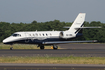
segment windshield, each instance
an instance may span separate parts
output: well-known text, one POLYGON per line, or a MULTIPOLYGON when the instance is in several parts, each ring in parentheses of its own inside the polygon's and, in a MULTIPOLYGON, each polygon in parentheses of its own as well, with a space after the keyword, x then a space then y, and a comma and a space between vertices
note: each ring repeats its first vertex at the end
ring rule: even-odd
POLYGON ((13 34, 10 36, 16 37, 20 37, 22 35, 18 34, 13 34))

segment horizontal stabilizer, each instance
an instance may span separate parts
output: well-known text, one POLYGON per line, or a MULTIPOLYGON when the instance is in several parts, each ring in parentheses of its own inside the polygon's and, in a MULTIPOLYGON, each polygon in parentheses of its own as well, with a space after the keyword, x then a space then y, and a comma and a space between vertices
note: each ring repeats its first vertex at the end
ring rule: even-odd
POLYGON ((84 29, 91 28, 102 28, 100 27, 75 27, 75 29, 80 29, 78 28, 83 29, 86 28, 84 29))
MULTIPOLYGON (((86 28, 84 29, 91 28, 102 28, 100 27, 75 27, 75 29, 80 29, 78 28, 83 29, 86 28)), ((66 26, 65 26, 64 28, 71 28, 66 26)))
POLYGON ((69 28, 71 27, 65 26, 62 28, 69 28))
POLYGON ((88 41, 60 41, 48 42, 43 42, 43 44, 58 44, 71 43, 79 43, 92 42, 97 42, 97 40, 90 40, 88 41))

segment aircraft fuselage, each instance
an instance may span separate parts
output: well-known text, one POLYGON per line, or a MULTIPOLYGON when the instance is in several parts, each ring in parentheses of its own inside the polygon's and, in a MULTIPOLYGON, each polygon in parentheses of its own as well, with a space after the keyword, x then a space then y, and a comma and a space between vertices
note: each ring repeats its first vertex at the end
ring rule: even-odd
POLYGON ((50 42, 55 41, 64 41, 71 40, 69 39, 76 37, 72 35, 73 34, 68 32, 65 37, 66 38, 61 37, 60 34, 61 31, 37 31, 39 32, 35 31, 31 32, 33 31, 30 32, 17 32, 12 35, 9 37, 3 40, 3 43, 6 44, 12 44, 17 43, 30 44, 43 44, 43 42, 48 42, 52 41, 50 42), (71 35, 71 36, 70 37, 70 35, 71 35))

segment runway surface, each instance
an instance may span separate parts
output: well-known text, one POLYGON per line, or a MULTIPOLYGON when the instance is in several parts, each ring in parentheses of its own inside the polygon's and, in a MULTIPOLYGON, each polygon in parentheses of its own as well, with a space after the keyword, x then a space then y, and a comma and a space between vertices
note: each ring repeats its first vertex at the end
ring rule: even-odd
POLYGON ((69 49, 105 49, 105 44, 97 44, 93 43, 95 44, 62 44, 58 45, 62 48, 69 49))
POLYGON ((59 45, 61 48, 65 48, 63 49, 54 50, 52 49, 46 49, 42 50, 38 49, 40 50, 32 49, 26 49, 28 50, 24 49, 18 49, 20 50, 16 49, 10 50, 8 49, 4 50, 0 50, 0 56, 50 56, 57 57, 72 56, 81 56, 85 57, 83 56, 88 57, 105 57, 105 44, 63 44, 59 45))
MULTIPOLYGON (((60 57, 74 56, 89 57, 105 57, 105 44, 60 44, 59 46, 62 48, 64 49, 61 49, 56 50, 50 49, 40 50, 32 49, 34 50, 30 49, 26 49, 28 50, 22 49, 18 50, 18 49, 9 50, 9 49, 4 50, 0 50, 0 56, 24 56, 22 57, 27 56, 45 56, 60 57)), ((0 64, 0 70, 105 70, 105 65, 82 65, 78 64, 80 65, 76 64, 77 65, 73 64, 9 64, 5 63, 7 64, 0 64)))
POLYGON ((44 50, 17 50, 13 49, 15 50, 0 50, 0 56, 49 56, 58 57, 71 56, 79 56, 92 57, 105 57, 105 49, 90 49, 92 50, 88 49, 90 50, 86 49, 82 50, 84 49, 80 50, 82 49, 70 49, 56 50, 50 50, 52 49, 44 50))
POLYGON ((81 64, 77 65, 79 64, 15 64, 7 63, 3 63, 5 64, 0 64, 0 70, 105 70, 105 65, 92 65, 84 64, 86 65, 81 64))

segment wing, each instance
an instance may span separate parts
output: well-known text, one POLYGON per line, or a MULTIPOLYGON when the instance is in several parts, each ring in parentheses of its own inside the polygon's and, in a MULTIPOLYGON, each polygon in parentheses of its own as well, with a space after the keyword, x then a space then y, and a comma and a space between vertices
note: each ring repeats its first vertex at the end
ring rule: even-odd
POLYGON ((57 41, 47 42, 43 42, 43 44, 59 44, 72 43, 79 43, 92 42, 97 42, 97 40, 90 40, 88 41, 57 41))

